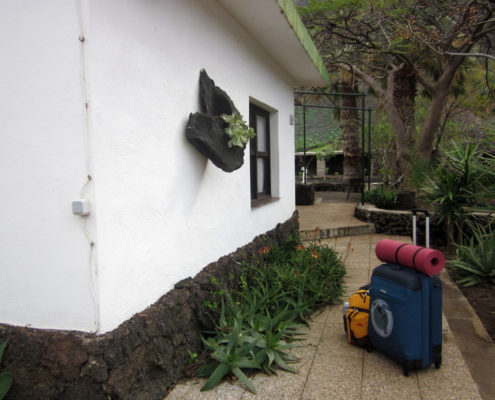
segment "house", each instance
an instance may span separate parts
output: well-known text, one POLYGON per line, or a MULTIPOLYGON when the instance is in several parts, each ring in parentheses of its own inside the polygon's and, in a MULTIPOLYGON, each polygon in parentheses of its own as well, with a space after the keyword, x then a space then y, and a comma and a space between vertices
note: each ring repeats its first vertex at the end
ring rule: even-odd
MULTIPOLYGON (((58 355, 64 349, 73 353, 82 340, 68 339, 68 332, 77 331, 84 339, 109 335, 116 341, 116 329, 150 307, 183 280, 197 275, 202 269, 252 242, 255 238, 294 218, 295 202, 294 188, 293 87, 302 85, 321 86, 329 81, 326 70, 290 0, 86 0, 7 2, 1 3, 0 24, 3 61, 0 67, 2 132, 0 136, 2 207, 0 228, 2 263, 0 299, 0 338, 12 336, 4 361, 15 374, 16 362, 9 350, 22 342, 14 337, 31 327, 30 335, 60 332, 63 346, 44 338, 40 343, 58 355), (256 152, 248 146, 241 167, 229 173, 219 168, 188 141, 185 134, 190 114, 200 111, 200 74, 202 70, 226 93, 246 121, 252 120, 259 133, 256 152)), ((47 371, 56 365, 65 381, 78 380, 82 373, 69 374, 62 357, 41 356, 47 371)), ((97 378, 109 388, 117 379, 116 367, 105 357, 105 373, 97 378)), ((85 348, 76 367, 84 370, 94 355, 85 348)), ((22 398, 22 382, 18 378, 18 396, 22 398)), ((127 396, 112 391, 114 398, 127 396)))

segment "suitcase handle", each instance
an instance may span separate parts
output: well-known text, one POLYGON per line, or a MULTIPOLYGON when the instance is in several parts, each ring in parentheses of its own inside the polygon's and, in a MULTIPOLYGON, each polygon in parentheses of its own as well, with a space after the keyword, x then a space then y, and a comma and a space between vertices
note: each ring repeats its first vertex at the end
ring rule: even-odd
POLYGON ((411 210, 413 215, 412 217, 413 221, 413 244, 417 246, 417 213, 423 213, 425 216, 425 228, 426 244, 426 248, 430 248, 430 214, 428 210, 416 208, 415 208, 411 210))
POLYGON ((430 215, 429 211, 425 209, 414 208, 411 210, 414 216, 415 215, 418 213, 422 213, 425 214, 426 217, 429 217, 430 215))

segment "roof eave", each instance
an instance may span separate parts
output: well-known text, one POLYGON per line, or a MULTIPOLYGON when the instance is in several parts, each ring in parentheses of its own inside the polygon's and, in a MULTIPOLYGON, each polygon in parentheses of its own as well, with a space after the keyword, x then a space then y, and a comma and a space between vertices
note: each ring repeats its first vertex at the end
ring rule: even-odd
POLYGON ((227 11, 274 60, 291 78, 294 86, 327 86, 329 82, 329 75, 322 59, 291 0, 217 0, 227 11))

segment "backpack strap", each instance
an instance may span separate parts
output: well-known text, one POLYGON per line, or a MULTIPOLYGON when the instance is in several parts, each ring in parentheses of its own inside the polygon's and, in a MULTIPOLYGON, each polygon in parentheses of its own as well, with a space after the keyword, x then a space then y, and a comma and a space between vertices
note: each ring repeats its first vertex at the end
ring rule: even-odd
POLYGON ((416 262, 415 262, 417 254, 422 250, 424 250, 424 248, 423 247, 419 247, 421 248, 417 249, 413 256, 412 261, 412 265, 414 270, 417 270, 416 266, 416 262))
POLYGON ((367 309, 362 308, 358 307, 349 307, 359 312, 364 312, 369 314, 369 310, 367 309))
POLYGON ((352 312, 348 312, 345 319, 346 321, 347 328, 347 332, 348 340, 349 344, 352 344, 352 339, 351 322, 351 314, 353 314, 352 312))
POLYGON ((397 247, 397 248, 395 252, 395 264, 399 264, 398 259, 398 254, 400 250, 403 246, 407 245, 408 244, 404 243, 397 247))

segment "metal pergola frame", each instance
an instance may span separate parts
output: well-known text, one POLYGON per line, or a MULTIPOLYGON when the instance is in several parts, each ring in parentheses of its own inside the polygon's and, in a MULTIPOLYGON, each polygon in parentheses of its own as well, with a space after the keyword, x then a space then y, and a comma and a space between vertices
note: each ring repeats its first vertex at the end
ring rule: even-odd
POLYGON ((370 189, 371 185, 371 113, 373 109, 365 107, 365 102, 366 94, 362 93, 351 93, 329 92, 307 91, 295 90, 294 94, 300 94, 323 95, 327 97, 333 96, 334 97, 352 96, 361 98, 361 107, 330 106, 328 105, 304 104, 295 104, 295 106, 303 106, 303 124, 304 146, 304 159, 305 167, 307 162, 306 157, 306 108, 315 108, 336 109, 341 110, 345 109, 352 110, 356 110, 361 112, 361 139, 362 143, 361 154, 361 201, 364 205, 365 167, 365 156, 367 153, 367 160, 368 190, 370 189), (366 132, 365 128, 366 120, 366 111, 368 115, 368 121, 367 128, 368 138, 367 142, 368 146, 368 150, 366 154, 365 140, 366 132))

